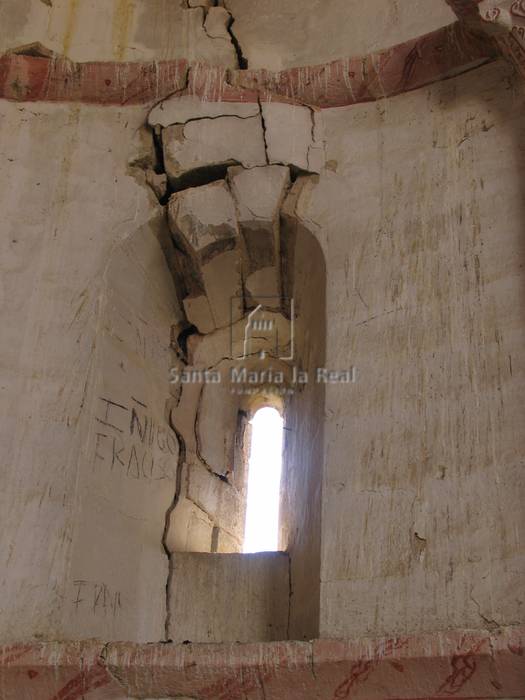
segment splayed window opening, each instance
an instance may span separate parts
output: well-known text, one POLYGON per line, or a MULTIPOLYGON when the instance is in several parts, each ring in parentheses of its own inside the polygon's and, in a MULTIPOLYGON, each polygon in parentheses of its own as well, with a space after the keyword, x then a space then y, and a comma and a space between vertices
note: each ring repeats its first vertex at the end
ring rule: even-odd
POLYGON ((249 462, 247 505, 245 526, 244 553, 268 551, 278 551, 279 539, 279 511, 282 462, 283 418, 277 409, 267 406, 256 411, 251 421, 251 442, 249 462))

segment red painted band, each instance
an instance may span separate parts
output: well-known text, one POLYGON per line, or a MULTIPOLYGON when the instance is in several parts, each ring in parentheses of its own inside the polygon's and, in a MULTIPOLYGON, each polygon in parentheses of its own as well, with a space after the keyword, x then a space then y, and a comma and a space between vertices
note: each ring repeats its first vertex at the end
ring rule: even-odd
POLYGON ((62 57, 51 57, 8 53, 0 58, 0 97, 15 101, 67 102, 102 105, 152 104, 186 87, 189 68, 191 73, 190 90, 210 101, 256 101, 261 93, 270 93, 267 98, 295 101, 323 108, 344 106, 371 101, 416 89, 474 68, 495 58, 499 51, 489 39, 479 36, 460 23, 456 23, 431 33, 367 56, 341 59, 326 64, 289 69, 276 73, 264 70, 231 71, 206 65, 189 65, 185 59, 142 63, 124 62, 96 62, 74 63, 62 57))
POLYGON ((304 642, 287 641, 245 644, 150 644, 86 642, 46 643, 0 647, 0 696, 11 698, 41 698, 45 700, 78 700, 89 694, 90 700, 118 700, 123 697, 194 697, 203 700, 241 700, 247 697, 285 698, 291 700, 318 698, 325 700, 352 700, 356 698, 374 698, 384 700, 437 700, 444 697, 465 700, 525 697, 524 627, 503 627, 491 632, 484 630, 452 630, 419 635, 377 639, 346 640, 326 639, 304 642))

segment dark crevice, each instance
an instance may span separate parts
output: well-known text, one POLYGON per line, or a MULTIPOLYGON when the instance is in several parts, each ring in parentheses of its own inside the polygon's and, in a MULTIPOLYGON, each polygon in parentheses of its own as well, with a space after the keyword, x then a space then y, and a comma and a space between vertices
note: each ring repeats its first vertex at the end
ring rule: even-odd
MULTIPOLYGON (((165 163, 162 136, 162 128, 157 127, 151 130, 155 156, 154 171, 157 175, 165 175, 165 163)), ((172 193, 172 191, 169 179, 166 180, 166 192, 162 196, 158 196, 158 201, 162 206, 166 206, 172 193)))
POLYGON ((161 197, 159 197, 159 202, 162 206, 166 206, 169 202, 169 200, 172 194, 171 189, 169 185, 169 180, 168 182, 165 195, 161 197))
POLYGON ((39 42, 35 42, 11 49, 6 53, 8 53, 16 55, 33 57, 38 58, 56 58, 57 54, 53 51, 49 49, 39 42))
POLYGON ((309 176, 313 174, 294 165, 290 165, 289 167, 290 171, 290 175, 291 183, 294 184, 299 177, 302 176, 309 176))
POLYGON ((230 19, 227 26, 227 30, 231 38, 231 40, 236 52, 239 69, 244 70, 248 69, 248 61, 244 55, 240 44, 238 40, 233 31, 233 25, 235 20, 230 13, 230 19))
POLYGON ((226 118, 233 118, 242 120, 255 119, 257 118, 257 114, 253 114, 246 116, 242 116, 238 114, 227 113, 223 114, 219 114, 214 116, 204 116, 194 117, 190 118, 183 122, 178 122, 169 126, 180 126, 184 127, 188 124, 197 121, 214 120, 226 118))
POLYGON ((214 526, 212 530, 211 547, 211 553, 217 553, 218 551, 220 528, 216 526, 214 526))
MULTIPOLYGON (((163 142, 162 127, 158 125, 153 126, 147 125, 151 133, 155 157, 154 170, 155 174, 160 175, 167 175, 166 171, 163 142)), ((172 98, 183 93, 188 89, 191 71, 191 67, 186 70, 184 86, 178 90, 170 94, 167 98, 163 98, 158 104, 160 104, 167 99, 172 98)), ((157 198, 162 206, 167 206, 170 197, 174 190, 168 177, 167 181, 166 192, 163 196, 157 198)))
POLYGON ((177 338, 177 345, 179 350, 181 354, 179 356, 182 361, 186 364, 188 363, 188 339, 193 335, 199 334, 197 327, 193 325, 189 325, 180 332, 177 338))
POLYGON ((155 155, 155 163, 154 170, 156 174, 165 174, 164 152, 162 138, 162 130, 157 127, 152 129, 152 133, 153 143, 155 155))
POLYGON ((235 165, 239 165, 239 161, 230 160, 223 163, 199 167, 192 170, 176 178, 167 178, 171 188, 171 193, 178 192, 188 188, 197 187, 209 184, 215 181, 225 179, 228 168, 235 165))

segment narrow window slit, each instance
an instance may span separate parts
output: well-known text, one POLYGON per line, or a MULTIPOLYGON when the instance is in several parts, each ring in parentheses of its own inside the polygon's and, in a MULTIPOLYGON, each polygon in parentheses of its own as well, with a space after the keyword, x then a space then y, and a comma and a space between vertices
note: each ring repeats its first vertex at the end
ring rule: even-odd
POLYGON ((248 479, 248 489, 244 544, 244 552, 248 553, 278 550, 279 540, 279 510, 282 461, 283 419, 278 410, 271 407, 264 407, 256 411, 251 422, 252 429, 248 479))

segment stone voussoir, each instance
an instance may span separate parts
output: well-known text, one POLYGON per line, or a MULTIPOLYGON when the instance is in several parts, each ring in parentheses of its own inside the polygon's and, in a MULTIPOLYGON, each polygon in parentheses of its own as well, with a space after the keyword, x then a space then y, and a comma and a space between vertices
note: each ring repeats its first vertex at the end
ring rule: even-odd
POLYGON ((168 220, 171 232, 177 244, 193 262, 193 267, 200 277, 208 304, 199 296, 186 299, 184 304, 188 319, 202 332, 208 332, 213 328, 225 326, 241 317, 243 312, 241 269, 241 255, 235 205, 226 181, 220 180, 200 187, 190 188, 171 196, 168 207, 168 220))
POLYGON ((249 307, 259 303, 277 309, 280 305, 280 267, 279 263, 280 253, 280 209, 290 185, 290 172, 288 167, 279 165, 269 165, 247 170, 241 167, 231 167, 228 171, 228 179, 237 208, 240 228, 243 239, 246 258, 245 263, 245 287, 250 299, 249 307))
POLYGON ((227 184, 223 179, 200 187, 190 188, 172 195, 169 201, 168 210, 168 219, 171 232, 181 245, 191 254, 197 256, 200 263, 205 262, 207 258, 223 249, 232 248, 238 238, 239 232, 234 201, 227 184))
POLYGON ((209 174, 210 169, 225 171, 227 166, 238 163, 246 167, 265 165, 267 161, 260 108, 257 103, 227 102, 209 102, 192 95, 170 97, 153 108, 148 117, 149 126, 162 129, 162 140, 166 172, 175 190, 213 179, 209 174))
POLYGON ((278 163, 287 164, 308 172, 319 173, 324 164, 324 151, 320 133, 321 127, 320 120, 313 109, 305 106, 274 102, 263 102, 261 106, 265 129, 265 136, 269 163, 273 164, 278 163))

